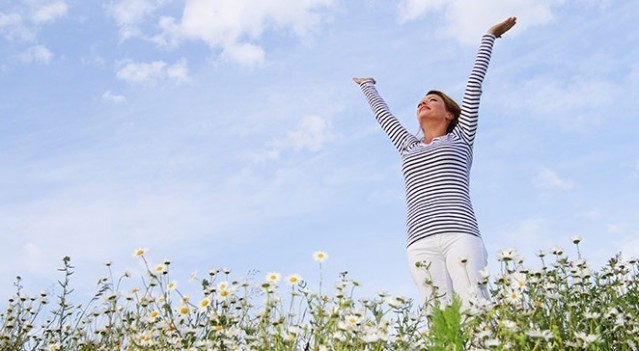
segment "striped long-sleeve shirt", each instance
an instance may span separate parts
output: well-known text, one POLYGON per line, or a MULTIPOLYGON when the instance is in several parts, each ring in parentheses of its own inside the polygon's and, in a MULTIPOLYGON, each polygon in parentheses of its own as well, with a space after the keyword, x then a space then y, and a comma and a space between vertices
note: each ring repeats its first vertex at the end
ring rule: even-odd
POLYGON ((402 156, 407 206, 407 216, 408 246, 425 237, 436 234, 453 233, 464 233, 481 236, 471 202, 469 182, 473 146, 477 125, 482 82, 487 70, 495 37, 491 35, 484 35, 475 62, 467 83, 463 99, 458 123, 452 132, 434 139, 430 144, 426 144, 406 130, 392 113, 378 93, 372 82, 361 83, 361 88, 375 114, 377 120, 402 156))

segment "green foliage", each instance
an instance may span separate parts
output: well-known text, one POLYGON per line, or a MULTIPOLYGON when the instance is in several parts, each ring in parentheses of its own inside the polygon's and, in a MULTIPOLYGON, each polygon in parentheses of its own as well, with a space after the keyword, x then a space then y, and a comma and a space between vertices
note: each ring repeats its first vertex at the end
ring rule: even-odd
POLYGON ((431 325, 430 323, 429 339, 432 345, 430 350, 437 351, 462 351, 467 343, 467 337, 463 328, 461 307, 462 305, 460 298, 454 295, 452 303, 443 305, 439 304, 435 308, 430 315, 431 325))

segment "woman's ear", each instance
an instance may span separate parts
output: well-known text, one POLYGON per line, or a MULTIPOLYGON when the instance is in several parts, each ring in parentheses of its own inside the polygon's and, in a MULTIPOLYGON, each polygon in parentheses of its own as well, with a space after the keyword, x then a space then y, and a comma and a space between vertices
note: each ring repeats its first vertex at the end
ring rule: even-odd
POLYGON ((451 112, 447 111, 446 114, 446 119, 448 119, 450 121, 454 120, 454 114, 451 112))

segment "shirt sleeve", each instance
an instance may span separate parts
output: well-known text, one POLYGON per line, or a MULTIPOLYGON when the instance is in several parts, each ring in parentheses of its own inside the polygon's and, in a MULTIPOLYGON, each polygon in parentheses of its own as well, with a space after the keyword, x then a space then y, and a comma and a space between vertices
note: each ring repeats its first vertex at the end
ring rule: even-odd
POLYGON ((461 112, 458 123, 452 133, 455 133, 472 146, 475 139, 478 122, 478 118, 480 99, 482 92, 482 85, 489 63, 494 42, 497 37, 487 34, 482 37, 480 46, 470 75, 467 82, 461 108, 461 112))
POLYGON ((378 122, 384 131, 389 137, 396 149, 401 153, 410 145, 411 145, 420 141, 402 126, 398 120, 390 111, 384 100, 380 97, 374 85, 370 80, 361 84, 360 86, 372 109, 378 122))

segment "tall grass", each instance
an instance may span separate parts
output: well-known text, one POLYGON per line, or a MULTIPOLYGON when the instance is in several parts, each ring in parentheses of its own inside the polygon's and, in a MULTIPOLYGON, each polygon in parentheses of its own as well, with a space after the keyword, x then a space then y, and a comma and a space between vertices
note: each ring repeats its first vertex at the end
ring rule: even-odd
MULTIPOLYGON (((315 351, 340 350, 637 350, 639 330, 639 289, 637 281, 637 261, 614 256, 602 269, 592 270, 579 252, 579 236, 572 239, 577 248, 577 257, 570 260, 558 246, 547 253, 539 252, 541 269, 528 269, 514 249, 503 249, 498 256, 500 272, 492 277, 485 271, 483 282, 491 293, 491 300, 454 301, 440 305, 435 299, 423 307, 410 299, 383 293, 367 298, 354 298, 358 284, 344 273, 339 276, 331 293, 313 292, 298 274, 283 277, 278 273, 268 273, 264 279, 235 280, 229 270, 213 269, 203 278, 193 277, 201 288, 195 297, 184 296, 171 277, 170 260, 154 265, 149 263, 145 249, 136 250, 134 256, 143 261, 146 273, 132 280, 129 274, 113 277, 110 263, 105 264, 109 277, 99 279, 96 295, 84 305, 72 302, 71 277, 74 269, 68 256, 62 260, 58 290, 31 296, 24 291, 19 276, 16 281, 16 294, 8 299, 7 306, 0 315, 0 350, 311 350, 315 351), (122 281, 139 281, 132 290, 122 291, 122 281)), ((326 253, 318 252, 314 256, 321 268, 326 253)))

